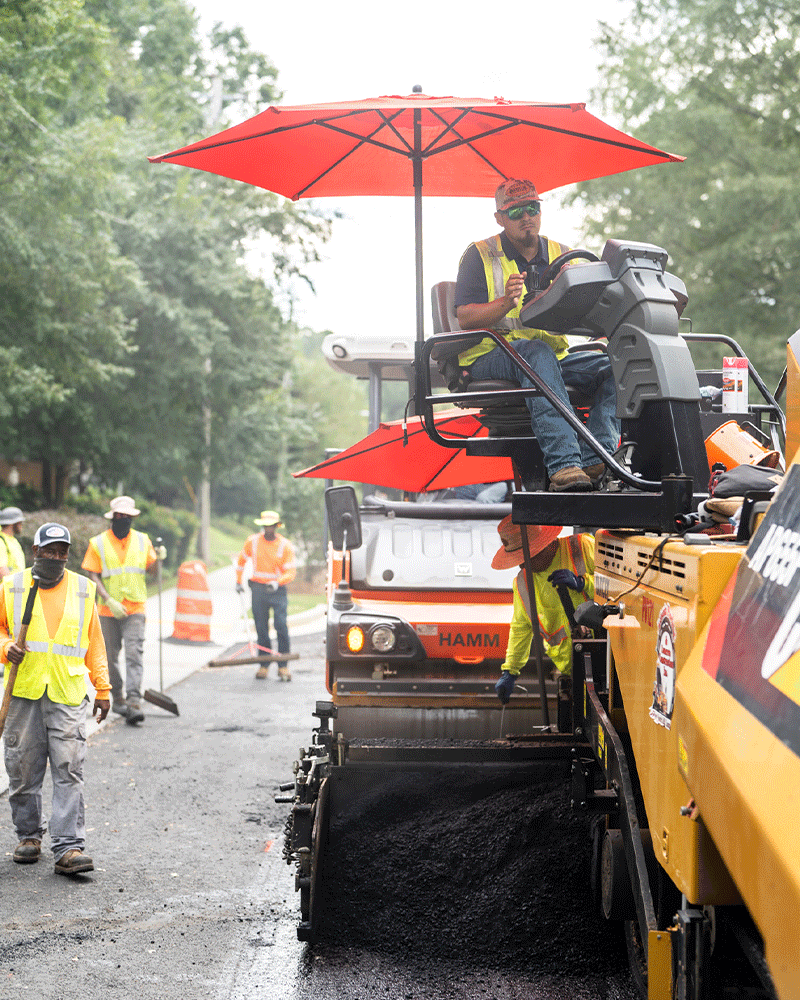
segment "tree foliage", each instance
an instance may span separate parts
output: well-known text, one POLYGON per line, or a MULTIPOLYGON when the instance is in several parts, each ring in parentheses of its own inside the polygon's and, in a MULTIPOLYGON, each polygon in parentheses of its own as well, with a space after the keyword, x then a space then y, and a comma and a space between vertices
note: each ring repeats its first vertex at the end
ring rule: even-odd
POLYGON ((3 454, 41 460, 60 470, 61 480, 75 461, 101 485, 122 483, 127 490, 167 502, 185 499, 196 486, 205 453, 205 414, 211 413, 212 476, 252 463, 268 476, 276 442, 284 442, 285 465, 295 467, 291 441, 302 441, 310 432, 291 397, 292 329, 275 305, 272 288, 317 255, 330 227, 326 217, 254 188, 185 168, 149 165, 145 156, 191 142, 280 98, 276 71, 265 56, 251 50, 241 30, 215 27, 208 38, 200 38, 193 9, 183 0, 21 0, 0 4, 0 95, 6 110, 0 124, 0 247, 5 265, 0 273, 0 357, 6 387, 0 407, 3 454), (274 269, 266 281, 249 262, 256 246, 267 247, 274 269))
POLYGON ((686 156, 686 162, 641 170, 581 185, 575 198, 587 213, 587 232, 598 240, 610 235, 656 243, 670 252, 670 268, 686 281, 694 330, 726 334, 740 342, 767 380, 775 383, 785 363, 785 342, 798 326, 800 287, 793 278, 800 264, 800 203, 796 165, 800 151, 800 11, 795 4, 770 0, 636 0, 622 29, 604 28, 600 42, 605 54, 598 96, 605 108, 639 138, 686 156))

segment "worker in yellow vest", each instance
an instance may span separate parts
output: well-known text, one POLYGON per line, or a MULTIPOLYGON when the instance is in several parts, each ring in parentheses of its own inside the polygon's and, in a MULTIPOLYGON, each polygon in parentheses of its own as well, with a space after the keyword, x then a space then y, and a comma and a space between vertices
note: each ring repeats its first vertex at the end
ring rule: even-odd
MULTIPOLYGON (((283 524, 277 511, 263 511, 254 523, 262 528, 261 532, 249 536, 238 558, 236 573, 236 589, 240 594, 244 590, 242 581, 245 565, 249 559, 252 565, 251 575, 248 581, 251 591, 253 617, 257 635, 258 656, 271 652, 269 628, 270 611, 272 612, 279 653, 289 653, 291 649, 287 620, 288 595, 286 587, 296 577, 296 562, 293 545, 276 529, 283 524)), ((291 681, 291 676, 285 662, 280 662, 277 675, 281 681, 291 681)), ((265 679, 268 675, 269 661, 260 666, 256 674, 256 679, 265 679)))
POLYGON ((0 578, 25 568, 25 556, 18 539, 22 531, 22 525, 25 519, 22 510, 17 507, 8 507, 0 511, 0 578))
MULTIPOLYGON (((588 629, 573 625, 572 614, 577 604, 594 599, 594 537, 589 533, 560 536, 561 526, 527 525, 526 530, 528 539, 539 626, 545 652, 562 678, 572 676, 572 640, 577 632, 587 638, 592 635, 588 629)), ((523 526, 513 524, 509 515, 497 525, 502 544, 493 559, 492 567, 496 569, 522 567, 513 582, 513 610, 506 655, 495 690, 503 704, 508 703, 517 678, 529 659, 533 637, 532 608, 523 562, 522 537, 523 526)))
POLYGON ((141 513, 130 496, 117 496, 110 501, 110 510, 103 515, 112 522, 108 530, 90 539, 81 567, 95 583, 101 600, 99 615, 107 652, 112 694, 112 710, 123 716, 128 724, 134 725, 145 721, 141 706, 146 599, 147 595, 146 573, 167 557, 163 545, 156 552, 147 534, 132 529, 133 519, 141 513), (124 681, 118 666, 119 654, 124 643, 127 674, 124 681))
MULTIPOLYGON (((522 326, 520 315, 526 291, 535 292, 550 263, 570 248, 540 235, 542 205, 534 184, 528 180, 509 179, 495 190, 496 220, 503 232, 471 244, 462 256, 459 267, 454 300, 458 322, 463 330, 491 329, 500 333, 567 406, 571 406, 564 385, 573 386, 594 400, 586 425, 606 451, 616 452, 621 428, 616 413, 616 386, 607 354, 594 351, 568 352, 567 336, 522 326)), ((526 396, 532 427, 542 452, 552 491, 589 491, 605 471, 602 461, 543 396, 526 396)), ((516 381, 526 388, 534 385, 503 349, 488 337, 458 355, 464 381, 500 379, 516 381)))
POLYGON ((83 769, 86 746, 86 725, 90 700, 86 682, 87 675, 95 692, 93 712, 101 722, 108 715, 110 689, 104 643, 95 602, 95 587, 91 580, 65 569, 71 540, 67 527, 47 522, 36 531, 33 547, 33 567, 3 578, 0 605, 0 648, 3 661, 18 667, 5 725, 5 765, 9 780, 9 802, 18 841, 13 857, 14 863, 29 864, 39 861, 45 825, 42 815, 42 785, 49 760, 53 783, 51 814, 48 826, 57 874, 72 875, 94 870, 92 858, 84 854, 85 842, 83 769), (39 581, 24 646, 16 641, 33 578, 39 581))

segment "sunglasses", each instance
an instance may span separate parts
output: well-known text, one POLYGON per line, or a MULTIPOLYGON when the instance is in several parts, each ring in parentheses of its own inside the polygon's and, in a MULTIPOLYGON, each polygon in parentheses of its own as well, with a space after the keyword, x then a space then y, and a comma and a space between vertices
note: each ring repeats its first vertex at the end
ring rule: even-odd
POLYGON ((516 206, 503 212, 512 220, 519 220, 526 212, 529 216, 536 217, 540 212, 540 201, 533 201, 524 205, 516 206))

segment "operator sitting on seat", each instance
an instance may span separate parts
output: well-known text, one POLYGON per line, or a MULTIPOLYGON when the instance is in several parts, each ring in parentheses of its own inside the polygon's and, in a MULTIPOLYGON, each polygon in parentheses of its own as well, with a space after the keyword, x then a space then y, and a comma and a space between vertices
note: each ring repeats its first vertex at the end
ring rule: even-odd
MULTIPOLYGON (((620 427, 616 414, 616 387, 607 355, 593 351, 567 353, 568 344, 566 336, 523 327, 519 318, 525 291, 537 289, 539 277, 551 262, 570 248, 539 235, 541 222, 540 203, 535 186, 530 181, 509 179, 497 188, 495 218, 504 232, 470 245, 461 258, 455 293, 456 317, 463 330, 490 328, 501 333, 554 392, 569 406, 565 383, 594 398, 586 427, 611 454, 618 446, 620 427)), ((602 461, 543 396, 526 397, 533 430, 540 445, 550 480, 551 491, 588 491, 605 470, 602 461)), ((534 384, 489 337, 459 354, 459 366, 468 369, 472 380, 501 379, 518 381, 525 388, 534 384)))

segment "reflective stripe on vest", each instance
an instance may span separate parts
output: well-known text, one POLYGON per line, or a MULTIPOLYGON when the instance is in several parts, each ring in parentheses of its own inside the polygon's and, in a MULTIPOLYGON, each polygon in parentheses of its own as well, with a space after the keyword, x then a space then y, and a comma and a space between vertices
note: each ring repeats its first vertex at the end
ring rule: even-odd
MULTIPOLYGON (((259 533, 252 536, 252 562, 253 566, 250 579, 256 582, 264 582, 279 581, 281 573, 273 569, 272 571, 261 571, 256 568, 257 560, 257 551, 259 543, 259 539, 263 538, 263 534, 259 533)), ((287 539, 279 535, 279 544, 274 557, 275 562, 275 566, 280 565, 280 561, 286 549, 287 539)), ((268 544, 265 538, 264 543, 268 544)))
POLYGON ((106 531, 92 539, 96 544, 101 564, 101 576, 106 583, 106 588, 113 599, 120 601, 126 599, 131 602, 142 603, 147 599, 147 588, 145 578, 147 561, 148 539, 146 534, 131 529, 131 538, 123 564, 106 531))
MULTIPOLYGON (((567 547, 567 553, 572 563, 573 571, 579 576, 586 577, 586 566, 583 553, 581 534, 573 534, 566 537, 567 547)), ((560 606, 560 613, 563 617, 564 623, 553 632, 549 634, 539 616, 539 625, 542 636, 546 643, 551 646, 557 645, 570 637, 569 623, 566 618, 566 612, 560 606)), ((518 591, 528 617, 532 622, 532 614, 531 605, 524 568, 522 568, 517 577, 518 591)), ((571 592, 570 599, 574 602, 571 592)))
MULTIPOLYGON (((85 677, 88 672, 84 661, 89 648, 89 632, 95 596, 95 585, 85 577, 70 572, 66 574, 67 587, 63 614, 54 636, 50 638, 45 618, 39 601, 35 601, 26 642, 27 652, 19 671, 13 692, 18 697, 39 698, 46 688, 53 700, 68 704, 78 704, 86 695, 85 677)), ((22 618, 24 605, 32 583, 32 571, 28 569, 11 577, 5 595, 9 634, 14 635, 22 618)))
MULTIPOLYGON (((500 233, 485 240, 478 241, 474 244, 483 262, 488 294, 487 302, 492 302, 504 294, 506 282, 511 275, 520 273, 516 263, 508 258, 503 251, 500 233)), ((519 317, 523 303, 524 295, 516 307, 494 325, 499 332, 509 331, 506 338, 510 343, 517 339, 541 339, 550 346, 559 359, 567 355, 568 343, 566 336, 554 334, 547 331, 524 327, 519 317)), ((497 345, 489 338, 485 338, 478 343, 459 355, 459 364, 466 366, 471 364, 479 357, 493 349, 497 345)), ((568 250, 566 246, 542 236, 547 245, 549 263, 568 250)))

